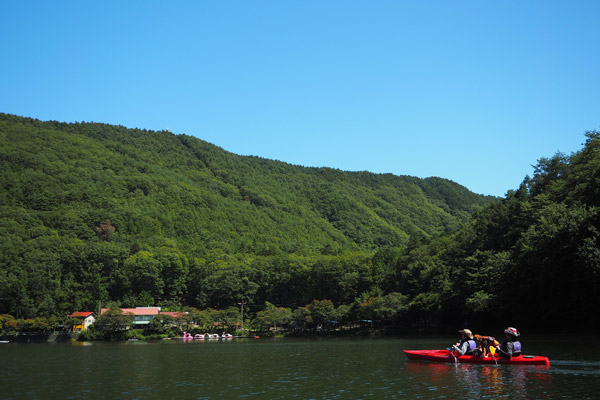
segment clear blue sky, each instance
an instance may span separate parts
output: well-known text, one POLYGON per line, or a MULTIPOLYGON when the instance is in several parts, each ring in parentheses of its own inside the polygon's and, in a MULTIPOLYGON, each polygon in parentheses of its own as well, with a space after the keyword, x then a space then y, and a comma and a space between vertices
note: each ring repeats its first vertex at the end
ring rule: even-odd
POLYGON ((319 166, 423 177, 439 176, 453 180, 480 194, 502 195, 519 185, 540 157, 580 150, 586 130, 600 129, 600 35, 598 29, 600 1, 200 1, 5 1, 0 2, 0 62, 0 112, 58 121, 90 121, 190 134, 237 154, 254 155, 306 166, 319 166))

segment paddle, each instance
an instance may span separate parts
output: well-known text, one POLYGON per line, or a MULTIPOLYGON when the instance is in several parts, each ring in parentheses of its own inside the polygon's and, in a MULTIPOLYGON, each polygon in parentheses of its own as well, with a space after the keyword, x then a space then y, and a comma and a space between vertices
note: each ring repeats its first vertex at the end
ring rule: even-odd
POLYGON ((455 354, 454 353, 453 349, 457 346, 453 345, 451 348, 447 348, 448 352, 449 350, 450 356, 451 354, 454 358, 455 362, 455 364, 458 364, 458 360, 455 354))

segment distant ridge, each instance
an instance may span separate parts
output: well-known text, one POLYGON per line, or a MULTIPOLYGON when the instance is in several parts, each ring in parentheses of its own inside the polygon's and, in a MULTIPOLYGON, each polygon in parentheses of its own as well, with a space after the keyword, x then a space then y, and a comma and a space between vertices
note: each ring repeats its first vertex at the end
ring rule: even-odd
POLYGON ((465 218, 492 200, 471 192, 463 186, 442 178, 420 178, 363 172, 344 172, 336 169, 302 167, 252 156, 239 156, 191 136, 173 134, 167 131, 149 131, 97 123, 60 123, 0 114, 2 148, 0 152, 3 172, 3 204, 11 208, 26 210, 36 215, 41 226, 56 230, 59 234, 87 239, 94 234, 94 228, 104 219, 112 220, 120 237, 141 238, 161 237, 182 241, 200 252, 217 248, 255 252, 267 245, 284 252, 319 251, 333 242, 345 247, 352 246, 367 250, 382 246, 406 244, 411 235, 430 237, 455 230, 465 218), (54 214, 73 217, 69 223, 47 219, 54 214))

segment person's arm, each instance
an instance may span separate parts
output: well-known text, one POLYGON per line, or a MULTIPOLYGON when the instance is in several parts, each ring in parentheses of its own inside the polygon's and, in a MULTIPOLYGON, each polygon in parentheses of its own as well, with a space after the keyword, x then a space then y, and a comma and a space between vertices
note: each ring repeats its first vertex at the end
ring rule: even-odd
POLYGON ((512 342, 508 341, 505 346, 506 347, 505 349, 503 345, 500 345, 497 349, 500 354, 501 355, 508 358, 512 358, 514 346, 512 342))
POLYGON ((468 348, 468 343, 465 339, 465 341, 461 341, 458 346, 455 346, 456 351, 460 354, 458 355, 463 355, 467 352, 468 348))

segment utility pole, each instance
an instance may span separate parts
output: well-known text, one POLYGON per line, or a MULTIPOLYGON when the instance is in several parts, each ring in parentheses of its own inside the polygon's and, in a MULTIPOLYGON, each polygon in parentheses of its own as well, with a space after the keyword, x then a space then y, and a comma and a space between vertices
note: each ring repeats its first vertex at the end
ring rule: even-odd
POLYGON ((247 302, 240 302, 237 304, 241 305, 241 329, 243 333, 244 327, 244 314, 243 312, 244 308, 244 304, 247 304, 247 302))

